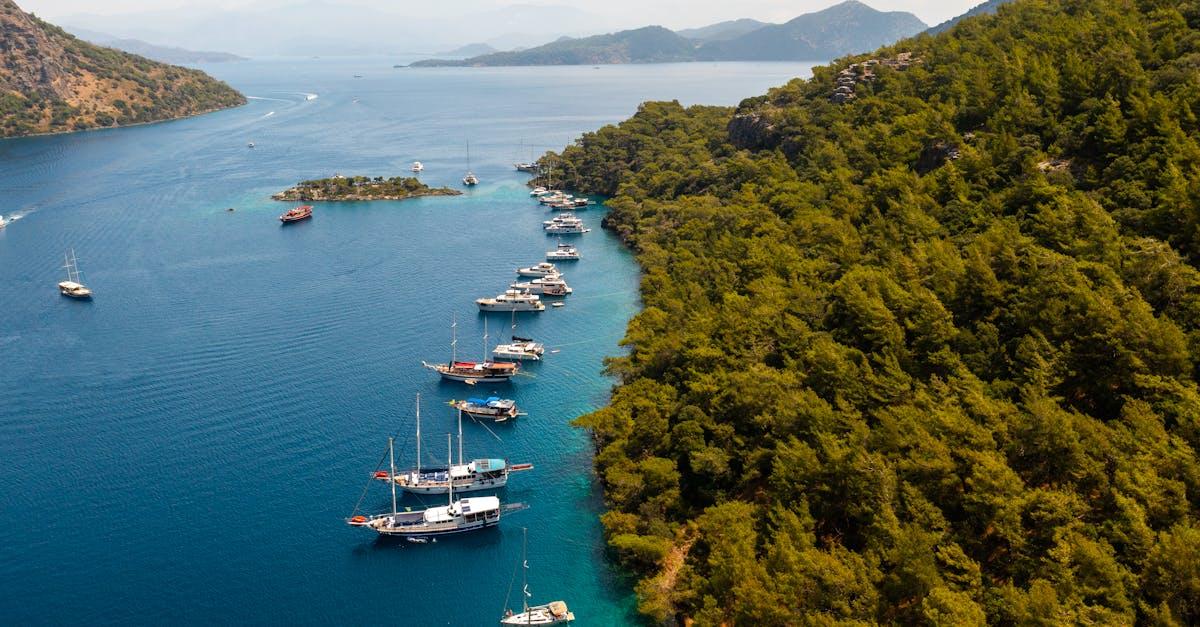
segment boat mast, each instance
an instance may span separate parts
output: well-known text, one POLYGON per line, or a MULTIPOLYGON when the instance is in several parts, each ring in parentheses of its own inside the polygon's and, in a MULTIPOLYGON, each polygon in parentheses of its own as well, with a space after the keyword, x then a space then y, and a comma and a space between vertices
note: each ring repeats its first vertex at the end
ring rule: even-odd
POLYGON ((456 346, 457 342, 456 333, 457 322, 456 321, 456 314, 452 314, 452 323, 451 327, 452 331, 452 340, 451 344, 452 352, 452 357, 450 366, 453 367, 456 362, 456 346))
POLYGON ((529 612, 528 600, 531 595, 528 590, 527 575, 528 566, 527 557, 527 528, 523 528, 522 570, 523 578, 522 596, 523 602, 523 611, 527 617, 527 624, 531 623, 531 616, 529 612))
POLYGON ((447 435, 448 453, 448 468, 447 472, 448 478, 448 492, 449 496, 448 501, 448 505, 453 506, 454 501, 453 492, 453 477, 449 469, 453 466, 452 443, 452 435, 448 433, 447 435))
POLYGON ((421 441, 420 418, 420 395, 419 392, 416 396, 416 474, 414 478, 414 483, 419 483, 420 479, 421 453, 421 441))
POLYGON ((488 332, 487 319, 485 316, 485 325, 483 339, 483 351, 482 362, 487 364, 488 358, 488 352, 487 348, 488 344, 488 332))
POLYGON ((458 413, 458 427, 459 449, 459 465, 461 466, 463 463, 463 447, 462 416, 462 410, 463 409, 459 408, 458 413))
POLYGON ((397 500, 395 474, 394 447, 394 438, 389 436, 389 448, 390 478, 392 497, 392 513, 394 517, 397 513, 397 500))

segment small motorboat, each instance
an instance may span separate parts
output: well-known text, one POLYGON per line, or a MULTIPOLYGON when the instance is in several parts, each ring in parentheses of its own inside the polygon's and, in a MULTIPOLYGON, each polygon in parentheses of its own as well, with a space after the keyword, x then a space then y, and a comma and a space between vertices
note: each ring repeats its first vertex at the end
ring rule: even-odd
POLYGON ((418 161, 414 161, 410 169, 412 172, 417 173, 421 172, 425 169, 422 163, 418 161))

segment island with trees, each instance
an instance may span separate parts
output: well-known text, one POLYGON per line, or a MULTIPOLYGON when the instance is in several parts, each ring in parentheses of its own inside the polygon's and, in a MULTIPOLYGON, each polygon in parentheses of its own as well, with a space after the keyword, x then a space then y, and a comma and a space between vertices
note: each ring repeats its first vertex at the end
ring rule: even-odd
POLYGON ((604 531, 613 553, 637 578, 638 608, 657 623, 708 625, 851 625, 1200 624, 1200 5, 1190 0, 1016 0, 990 15, 964 19, 937 36, 923 35, 868 55, 846 58, 733 108, 647 103, 630 120, 589 133, 554 157, 556 184, 610 197, 605 225, 632 246, 643 269, 643 309, 628 325, 625 354, 608 363, 620 383, 607 407, 577 420, 597 441, 596 469, 605 491, 604 531))
POLYGON ((319 201, 353 201, 400 200, 428 196, 453 196, 462 195, 461 191, 444 187, 436 188, 428 186, 414 177, 376 177, 335 175, 329 178, 303 181, 288 189, 273 195, 273 200, 314 202, 319 201))

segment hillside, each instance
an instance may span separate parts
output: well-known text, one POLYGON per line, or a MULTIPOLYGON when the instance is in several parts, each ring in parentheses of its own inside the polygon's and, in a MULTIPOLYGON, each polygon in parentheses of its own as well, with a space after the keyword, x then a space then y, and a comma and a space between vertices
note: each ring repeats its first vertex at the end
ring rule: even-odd
POLYGON ((928 26, 911 13, 878 11, 856 0, 849 0, 825 10, 800 16, 784 24, 770 25, 727 41, 712 42, 702 47, 700 54, 702 58, 716 60, 804 60, 829 59, 873 49, 919 33, 928 26))
POLYGON ((496 48, 486 43, 472 43, 444 52, 440 53, 440 56, 451 57, 459 57, 464 58, 490 54, 498 52, 496 48))
POLYGON ((728 40, 755 31, 769 24, 748 18, 722 22, 702 27, 676 31, 679 35, 686 38, 704 42, 728 40))
POLYGON ((962 15, 949 20, 930 28, 927 32, 930 34, 937 34, 949 29, 964 19, 977 16, 994 14, 998 10, 1000 6, 1011 2, 1014 0, 986 0, 988 1, 974 7, 962 15))
POLYGON ((643 28, 602 35, 574 39, 564 38, 545 45, 525 50, 494 53, 462 60, 426 60, 413 63, 412 67, 458 66, 567 65, 590 65, 599 64, 669 62, 691 60, 696 43, 659 26, 649 26, 643 28))
POLYGON ((640 63, 690 61, 798 60, 826 59, 874 48, 920 32, 927 26, 909 13, 880 12, 854 0, 848 1, 825 10, 801 16, 784 24, 769 24, 738 34, 757 23, 752 20, 740 20, 687 31, 692 39, 658 26, 552 43, 527 50, 483 55, 461 60, 427 60, 414 63, 414 67, 445 66, 490 66, 640 63))
POLYGON ((601 517, 612 553, 636 576, 640 609, 654 619, 694 625, 920 624, 929 625, 1200 625, 1200 185, 1200 6, 1189 0, 1018 0, 991 18, 966 20, 939 36, 923 36, 825 68, 732 108, 647 103, 629 121, 585 135, 556 158, 557 184, 611 197, 605 225, 626 240, 641 264, 643 310, 628 324, 627 353, 608 366, 620 382, 608 406, 577 421, 593 434, 608 511, 601 517), (843 86, 856 97, 835 103, 843 86))
POLYGON ((231 88, 199 71, 161 64, 141 57, 85 42, 20 10, 12 0, 0 0, 0 86, 0 136, 5 137, 123 125, 171 119, 243 104, 246 99, 231 88))

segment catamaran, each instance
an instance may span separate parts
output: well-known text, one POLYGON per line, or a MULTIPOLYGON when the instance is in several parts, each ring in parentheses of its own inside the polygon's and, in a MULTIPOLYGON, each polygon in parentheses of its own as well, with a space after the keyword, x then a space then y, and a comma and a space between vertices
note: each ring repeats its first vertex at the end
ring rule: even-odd
POLYGON ((576 247, 564 243, 560 241, 555 249, 546 253, 547 260, 554 261, 574 261, 582 258, 576 247))
POLYGON ((546 625, 571 622, 576 618, 563 601, 554 601, 544 605, 530 606, 528 602, 532 595, 529 591, 527 576, 529 569, 527 555, 527 529, 523 529, 522 570, 523 577, 522 594, 522 613, 516 613, 506 608, 504 615, 499 622, 503 625, 546 625))
POLYGON ((517 326, 515 312, 512 313, 511 330, 511 343, 501 344, 494 348, 492 352, 495 357, 520 360, 540 360, 545 351, 544 345, 529 338, 517 336, 516 331, 517 326))
POLYGON ((545 310, 545 304, 540 301, 540 297, 525 291, 514 289, 509 289, 493 298, 480 298, 475 301, 481 311, 526 312, 539 312, 545 310))
POLYGON ((534 465, 526 463, 509 465, 505 459, 475 459, 464 463, 462 420, 462 409, 458 412, 458 463, 430 468, 421 466, 421 442, 420 397, 418 393, 417 400, 416 423, 416 468, 398 474, 381 471, 376 471, 374 478, 384 481, 392 480, 401 490, 415 494, 438 495, 447 493, 452 488, 461 493, 505 487, 510 473, 531 470, 534 465))
POLYGON ((486 328, 487 322, 485 318, 484 347, 483 360, 479 362, 459 362, 456 357, 456 347, 457 343, 456 332, 456 319, 452 324, 452 357, 450 362, 445 364, 432 364, 422 361, 423 366, 440 374, 444 379, 462 382, 472 385, 479 383, 492 383, 507 382, 518 373, 520 368, 518 363, 508 362, 495 362, 487 359, 487 344, 488 337, 486 328))
MULTIPOLYGON (((453 484, 447 485, 448 505, 419 510, 399 511, 397 505, 396 482, 390 482, 392 493, 392 512, 367 516, 354 515, 347 521, 350 526, 370 528, 382 536, 403 537, 419 541, 442 536, 474 531, 497 525, 500 521, 503 508, 498 498, 494 496, 475 497, 455 500, 453 484)), ((394 438, 389 438, 389 458, 391 473, 395 476, 394 438)), ((447 434, 448 458, 452 453, 451 435, 447 434)))
POLYGON ((64 267, 68 273, 67 280, 58 283, 58 287, 62 295, 70 298, 79 299, 90 299, 92 296, 92 291, 82 283, 82 275, 78 268, 77 260, 75 252, 72 248, 65 256, 65 263, 64 267))

